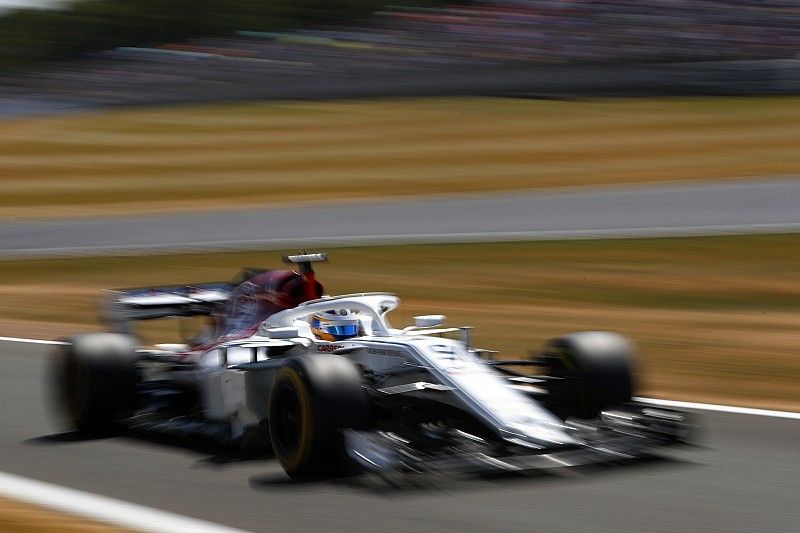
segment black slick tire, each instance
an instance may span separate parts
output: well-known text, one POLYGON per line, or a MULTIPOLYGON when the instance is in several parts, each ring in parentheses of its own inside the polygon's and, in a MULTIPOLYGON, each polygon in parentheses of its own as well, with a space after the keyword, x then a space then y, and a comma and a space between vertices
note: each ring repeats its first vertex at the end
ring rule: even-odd
POLYGON ((552 386, 553 401, 557 403, 556 407, 562 415, 588 419, 596 417, 605 409, 631 401, 634 389, 632 348, 629 342, 619 334, 601 331, 590 331, 574 333, 548 341, 545 345, 542 354, 548 369, 547 374, 558 379, 552 386))
POLYGON ((270 394, 268 419, 270 442, 276 458, 286 473, 293 478, 323 477, 343 473, 348 463, 343 447, 342 429, 363 427, 368 417, 368 403, 361 385, 361 376, 355 365, 345 357, 329 354, 299 356, 291 359, 277 371, 270 394))
POLYGON ((91 333, 65 338, 65 344, 57 347, 51 363, 52 399, 70 427, 89 434, 106 433, 117 430, 117 422, 132 415, 136 407, 138 374, 136 366, 137 356, 137 343, 131 336, 113 333, 91 333))

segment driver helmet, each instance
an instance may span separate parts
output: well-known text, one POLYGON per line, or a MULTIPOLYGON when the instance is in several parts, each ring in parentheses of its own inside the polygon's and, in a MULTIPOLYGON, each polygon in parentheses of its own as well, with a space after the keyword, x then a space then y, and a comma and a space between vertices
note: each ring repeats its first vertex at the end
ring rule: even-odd
POLYGON ((342 340, 357 336, 360 328, 360 323, 355 313, 347 309, 337 309, 314 314, 311 321, 311 327, 314 334, 320 339, 330 341, 342 340))

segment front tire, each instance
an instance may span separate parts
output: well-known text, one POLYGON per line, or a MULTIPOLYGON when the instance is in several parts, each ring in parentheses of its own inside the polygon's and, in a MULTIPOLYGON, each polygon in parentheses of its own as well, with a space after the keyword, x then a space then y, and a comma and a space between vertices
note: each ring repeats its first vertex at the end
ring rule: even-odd
POLYGON ((540 354, 548 376, 555 378, 550 387, 550 401, 554 411, 565 417, 569 416, 588 419, 596 417, 605 409, 623 404, 631 401, 634 387, 632 367, 633 363, 633 355, 630 343, 622 336, 615 333, 600 331, 590 331, 571 334, 548 341, 540 354))
POLYGON ((286 473, 293 478, 319 477, 339 473, 348 462, 343 447, 342 429, 362 427, 366 422, 368 414, 368 405, 365 393, 361 387, 361 377, 355 365, 344 357, 330 354, 294 357, 277 371, 270 395, 268 424, 271 444, 276 458, 286 473))
POLYGON ((85 433, 106 433, 112 431, 121 419, 131 416, 136 408, 138 375, 136 366, 137 356, 137 343, 131 336, 113 333, 90 333, 67 338, 65 344, 57 347, 52 362, 52 381, 53 399, 56 403, 56 408, 64 415, 69 426, 85 433))

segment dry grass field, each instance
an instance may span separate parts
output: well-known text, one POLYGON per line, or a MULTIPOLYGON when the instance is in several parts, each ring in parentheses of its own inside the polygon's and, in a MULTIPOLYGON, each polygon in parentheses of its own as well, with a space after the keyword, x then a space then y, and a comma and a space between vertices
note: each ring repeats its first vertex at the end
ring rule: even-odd
MULTIPOLYGON (((416 314, 443 312, 451 325, 474 325, 476 344, 512 355, 522 355, 551 337, 574 330, 597 329, 621 331, 636 341, 641 355, 642 393, 661 397, 800 410, 800 286, 797 275, 800 265, 800 235, 726 237, 344 248, 331 250, 332 262, 317 269, 330 294, 384 289, 399 294, 404 302, 393 318, 398 326, 416 314)), ((223 280, 231 278, 241 266, 279 267, 278 251, 260 252, 4 261, 0 273, 0 330, 2 334, 52 338, 80 329, 96 328, 96 306, 101 288, 223 280)))
POLYGON ((100 524, 26 504, 0 497, 0 531, 4 533, 105 533, 121 532, 124 530, 100 524))
POLYGON ((252 103, 116 110, 0 122, 0 218, 123 213, 183 209, 221 208, 232 205, 320 201, 396 196, 675 180, 720 179, 800 173, 800 98, 711 98, 563 101, 486 98, 451 98, 366 101, 252 103))

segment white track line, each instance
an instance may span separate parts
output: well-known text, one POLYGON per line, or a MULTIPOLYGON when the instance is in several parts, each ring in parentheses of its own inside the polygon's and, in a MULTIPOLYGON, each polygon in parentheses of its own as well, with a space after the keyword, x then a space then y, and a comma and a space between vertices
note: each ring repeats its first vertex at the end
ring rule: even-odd
MULTIPOLYGON (((800 420, 800 413, 784 411, 760 409, 744 407, 681 401, 658 399, 642 397, 636 397, 635 400, 659 406, 702 410, 740 414, 762 416, 800 420)), ((57 345, 65 344, 61 341, 43 340, 0 336, 0 341, 36 344, 57 345)))
POLYGON ((646 398, 639 397, 633 399, 646 403, 659 406, 701 410, 750 415, 773 417, 800 420, 800 413, 783 411, 761 409, 713 404, 680 401, 646 398))
POLYGON ((33 344, 56 345, 62 345, 66 343, 59 341, 49 340, 31 339, 11 337, 6 337, 0 336, 0 342, 13 342, 33 344))
POLYGON ((243 531, 213 523, 114 499, 107 497, 43 482, 11 474, 0 472, 0 494, 9 498, 49 508, 90 519, 144 532, 168 533, 179 532, 206 533, 239 533, 243 531))

